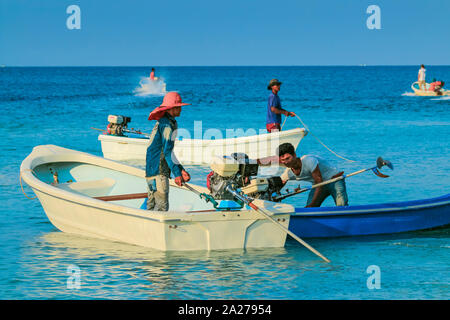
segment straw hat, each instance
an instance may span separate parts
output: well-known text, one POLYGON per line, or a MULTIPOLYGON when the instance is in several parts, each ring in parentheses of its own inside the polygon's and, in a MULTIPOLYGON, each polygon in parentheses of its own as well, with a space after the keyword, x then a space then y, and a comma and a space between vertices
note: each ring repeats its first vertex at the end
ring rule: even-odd
POLYGON ((271 79, 267 88, 269 90, 271 90, 273 85, 280 85, 283 83, 277 80, 279 79, 272 79, 272 81, 271 79))

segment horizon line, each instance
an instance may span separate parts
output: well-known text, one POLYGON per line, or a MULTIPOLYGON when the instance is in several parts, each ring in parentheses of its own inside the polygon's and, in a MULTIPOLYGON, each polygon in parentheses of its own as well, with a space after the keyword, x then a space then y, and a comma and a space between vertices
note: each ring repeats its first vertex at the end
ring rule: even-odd
MULTIPOLYGON (((408 67, 419 66, 422 64, 399 64, 398 65, 392 64, 366 64, 344 65, 346 64, 338 65, 273 65, 10 65, 0 64, 0 68, 28 68, 26 67, 35 68, 53 68, 76 67, 141 67, 204 67, 408 67)), ((429 64, 425 66, 450 66, 450 64, 429 64)))

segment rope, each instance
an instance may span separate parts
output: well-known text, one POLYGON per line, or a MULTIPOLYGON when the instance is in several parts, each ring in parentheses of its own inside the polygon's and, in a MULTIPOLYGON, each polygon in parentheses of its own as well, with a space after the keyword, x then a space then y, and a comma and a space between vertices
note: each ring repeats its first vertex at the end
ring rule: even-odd
MULTIPOLYGON (((295 115, 302 124, 315 139, 323 146, 332 153, 338 157, 345 160, 349 162, 357 162, 354 160, 352 160, 344 157, 338 154, 332 150, 327 146, 317 137, 313 134, 309 128, 302 120, 298 115, 295 115)), ((288 117, 285 117, 282 128, 288 117)))
MULTIPOLYGON (((23 187, 21 174, 23 173, 21 171, 19 175, 19 180, 21 188, 22 191, 26 198, 31 199, 29 200, 33 200, 37 198, 37 196, 35 196, 32 198, 27 195, 24 190, 23 187)), ((27 169, 24 171, 30 171, 35 174, 33 170, 31 169, 27 169)))
POLYGON ((280 131, 281 131, 288 117, 289 116, 285 116, 285 118, 282 125, 281 126, 280 131))

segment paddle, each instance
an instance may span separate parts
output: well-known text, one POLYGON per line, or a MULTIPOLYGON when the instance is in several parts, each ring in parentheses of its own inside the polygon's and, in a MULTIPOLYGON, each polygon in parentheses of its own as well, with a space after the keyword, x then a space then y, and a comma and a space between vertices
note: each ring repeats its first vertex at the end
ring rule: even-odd
POLYGON ((108 201, 128 200, 135 199, 147 198, 148 197, 148 193, 136 193, 132 194, 128 194, 116 195, 104 196, 92 197, 99 200, 108 201))
POLYGON ((257 207, 256 205, 252 203, 252 200, 248 199, 246 196, 239 193, 232 189, 229 184, 225 189, 229 192, 236 198, 241 201, 245 203, 249 206, 254 210, 262 214, 266 218, 292 237, 297 241, 326 262, 330 262, 330 260, 328 259, 315 249, 303 240, 275 220, 271 217, 270 213, 267 212, 262 208, 257 207))
POLYGON ((315 188, 341 180, 367 171, 372 170, 374 174, 382 178, 388 178, 389 176, 381 173, 378 169, 383 168, 381 167, 386 166, 392 170, 395 169, 394 168, 391 162, 383 159, 382 157, 378 157, 376 166, 370 168, 364 169, 351 173, 347 175, 342 175, 338 177, 316 184, 309 187, 306 187, 299 190, 282 195, 273 197, 273 201, 280 201, 288 197, 308 191, 315 188))

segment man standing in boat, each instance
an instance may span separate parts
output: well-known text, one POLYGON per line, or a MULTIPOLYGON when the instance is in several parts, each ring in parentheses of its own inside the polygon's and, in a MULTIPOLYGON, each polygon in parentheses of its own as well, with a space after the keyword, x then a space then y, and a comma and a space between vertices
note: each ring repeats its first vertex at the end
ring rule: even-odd
POLYGON ((423 64, 422 64, 420 69, 419 70, 418 75, 418 79, 419 89, 424 90, 426 90, 426 83, 425 79, 426 75, 426 70, 423 64))
POLYGON ((151 133, 146 154, 146 177, 148 188, 147 210, 167 211, 169 207, 168 198, 170 172, 175 178, 175 183, 180 186, 185 182, 190 181, 190 176, 176 158, 173 152, 174 146, 174 141, 176 136, 177 124, 176 117, 180 116, 182 106, 189 105, 188 103, 182 103, 180 95, 176 92, 168 92, 165 96, 161 105, 151 112, 148 119, 157 121, 151 133))
MULTIPOLYGON (((278 147, 277 154, 279 157, 279 162, 287 167, 286 171, 280 176, 284 186, 288 180, 302 180, 310 182, 314 185, 322 182, 328 180, 341 176, 344 172, 340 172, 326 161, 320 157, 312 155, 305 155, 299 158, 296 155, 295 149, 291 143, 283 143, 278 147)), ((336 206, 348 206, 348 196, 346 190, 345 178, 344 179, 312 189, 309 194, 306 207, 320 207, 324 200, 331 195, 333 198, 336 206)))
POLYGON ((281 130, 281 115, 293 117, 295 116, 295 113, 282 109, 280 99, 278 95, 282 82, 280 82, 276 79, 272 79, 267 87, 271 92, 268 99, 268 105, 266 121, 266 128, 269 133, 279 131, 281 130))

